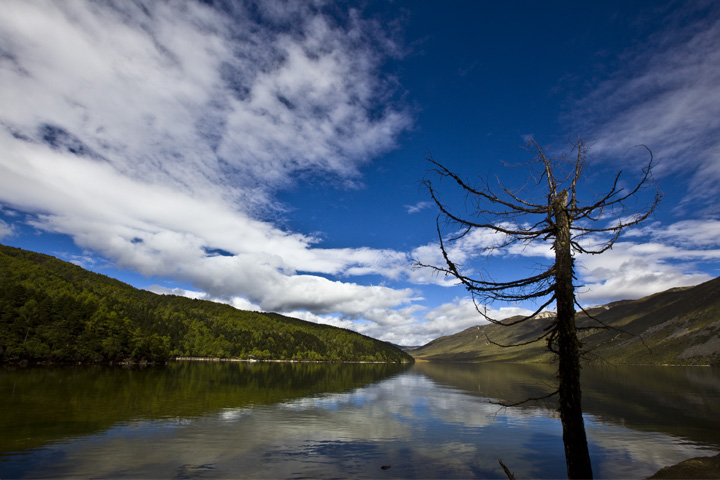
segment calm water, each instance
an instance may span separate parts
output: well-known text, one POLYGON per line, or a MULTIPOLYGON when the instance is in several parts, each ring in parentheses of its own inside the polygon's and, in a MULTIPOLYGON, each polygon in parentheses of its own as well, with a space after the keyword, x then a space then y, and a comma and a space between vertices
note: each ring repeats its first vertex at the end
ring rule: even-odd
MULTIPOLYGON (((490 401, 518 401, 550 390, 553 373, 551 366, 417 364, 411 367, 376 365, 177 363, 167 367, 138 370, 100 367, 0 370, 0 478, 74 477, 106 478, 503 478, 498 457, 520 478, 557 478, 565 475, 560 423, 552 402, 503 409, 490 401)), ((713 368, 643 367, 587 368, 583 372, 586 420, 594 472, 598 478, 642 478, 665 466, 695 456, 720 453, 720 370, 713 368)))

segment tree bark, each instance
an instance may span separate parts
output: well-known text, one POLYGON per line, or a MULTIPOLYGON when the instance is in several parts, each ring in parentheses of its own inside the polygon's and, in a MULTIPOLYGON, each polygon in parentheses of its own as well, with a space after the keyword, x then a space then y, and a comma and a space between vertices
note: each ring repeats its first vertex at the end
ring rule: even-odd
POLYGON ((501 184, 499 194, 493 192, 487 181, 477 189, 431 158, 427 159, 435 166, 434 173, 440 178, 454 181, 474 206, 472 216, 456 214, 439 199, 431 181, 427 179, 423 182, 441 213, 436 221, 439 243, 446 267, 416 264, 433 268, 437 272, 454 277, 471 293, 479 313, 490 322, 506 326, 517 325, 537 318, 537 314, 554 302, 558 310, 555 322, 543 330, 544 334, 530 341, 521 341, 511 346, 518 346, 545 340, 549 349, 558 356, 558 378, 559 411, 562 422, 568 478, 593 478, 582 412, 580 380, 580 362, 581 346, 575 321, 574 264, 573 253, 598 255, 611 248, 625 229, 645 221, 656 208, 661 198, 660 192, 655 187, 655 196, 645 210, 628 216, 625 203, 641 195, 641 190, 652 186, 653 156, 649 149, 650 159, 639 182, 631 189, 625 190, 620 184, 620 172, 616 175, 609 190, 588 205, 579 205, 576 195, 588 148, 581 139, 573 146, 577 153, 573 172, 567 170, 564 160, 548 158, 538 143, 531 139, 528 144, 536 152, 534 178, 537 189, 533 194, 548 193, 532 201, 525 200, 501 184), (491 281, 482 274, 478 277, 467 276, 451 258, 439 223, 442 216, 455 228, 460 227, 459 233, 446 241, 458 241, 475 229, 502 235, 505 241, 480 249, 487 253, 521 243, 528 244, 554 239, 555 262, 538 275, 504 282, 491 281), (509 303, 532 300, 545 302, 531 315, 509 322, 494 320, 481 311, 481 303, 489 300, 509 303), (594 245, 583 244, 580 240, 596 234, 605 239, 594 245), (606 222, 610 216, 617 221, 597 228, 591 225, 600 221, 606 222), (554 167, 559 167, 559 177, 555 176, 554 167), (547 180, 547 189, 542 183, 547 180))
POLYGON ((575 304, 573 280, 574 262, 571 251, 570 220, 566 208, 569 194, 564 189, 553 201, 553 214, 557 231, 554 245, 556 260, 555 264, 557 319, 557 344, 559 360, 558 372, 559 388, 559 410, 562 424, 568 479, 592 479, 592 471, 582 413, 580 378, 580 344, 575 323, 575 304))

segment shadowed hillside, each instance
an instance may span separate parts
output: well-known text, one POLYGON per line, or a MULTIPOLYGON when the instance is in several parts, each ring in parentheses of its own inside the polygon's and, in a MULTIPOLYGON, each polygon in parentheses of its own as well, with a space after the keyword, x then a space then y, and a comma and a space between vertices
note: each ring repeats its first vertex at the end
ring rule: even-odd
MULTIPOLYGON (((603 361, 620 364, 648 364, 715 365, 720 363, 720 277, 694 287, 673 289, 636 300, 621 301, 590 309, 588 313, 610 328, 599 330, 585 330, 582 339, 587 361, 603 361)), ((508 327, 490 324, 475 326, 453 335, 439 338, 411 352, 416 358, 443 361, 488 362, 547 362, 554 359, 543 341, 522 346, 506 348, 495 344, 506 345, 517 344, 530 341, 541 336, 554 317, 549 316, 508 327)), ((578 326, 600 325, 582 313, 578 313, 578 326)))
POLYGON ((390 344, 344 329, 304 321, 275 314, 242 311, 228 305, 176 296, 154 294, 46 255, 0 245, 0 363, 35 362, 112 362, 135 361, 163 362, 174 356, 187 356, 289 360, 411 362, 411 357, 390 344))

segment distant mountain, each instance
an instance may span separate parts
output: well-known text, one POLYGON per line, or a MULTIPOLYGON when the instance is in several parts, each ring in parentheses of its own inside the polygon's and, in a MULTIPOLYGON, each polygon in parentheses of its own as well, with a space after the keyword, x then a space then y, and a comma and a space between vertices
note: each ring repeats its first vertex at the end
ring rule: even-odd
POLYGON ((11 247, 0 245, 0 363, 37 362, 163 362, 174 356, 288 360, 412 362, 412 357, 390 344, 344 329, 304 321, 272 313, 241 311, 229 305, 169 295, 159 295, 139 289, 50 256, 11 247))
MULTIPOLYGON (((623 364, 720 365, 720 277, 695 287, 677 288, 636 300, 624 300, 589 309, 588 313, 610 328, 602 330, 586 330, 582 337, 587 360, 623 364)), ((442 361, 487 362, 547 362, 553 359, 544 341, 516 347, 501 347, 494 344, 507 345, 523 343, 541 337, 544 328, 555 319, 550 315, 513 326, 505 326, 490 324, 474 326, 456 334, 439 338, 411 352, 415 358, 442 361)), ((600 324, 579 312, 578 325, 583 327, 600 324)))

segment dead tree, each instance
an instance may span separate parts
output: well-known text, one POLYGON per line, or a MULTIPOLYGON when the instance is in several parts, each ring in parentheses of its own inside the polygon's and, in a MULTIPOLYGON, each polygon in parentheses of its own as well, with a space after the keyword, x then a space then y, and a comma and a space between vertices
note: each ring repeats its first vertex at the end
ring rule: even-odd
POLYGON ((438 186, 426 177, 424 184, 440 211, 437 226, 440 248, 445 261, 444 266, 418 264, 455 278, 470 292, 478 312, 490 322, 510 326, 533 320, 543 311, 555 304, 556 315, 535 341, 546 340, 548 349, 557 355, 559 408, 563 432, 568 478, 593 478, 582 412, 580 377, 582 345, 578 336, 579 327, 575 324, 575 306, 580 307, 575 296, 575 254, 600 254, 611 248, 624 230, 647 219, 659 203, 661 195, 652 179, 653 159, 651 151, 646 147, 649 158, 638 181, 629 190, 621 186, 619 171, 606 193, 581 202, 592 196, 580 189, 588 148, 581 140, 575 144, 571 158, 548 158, 543 149, 532 139, 527 147, 536 153, 535 160, 525 165, 533 170, 527 187, 514 192, 500 183, 495 192, 485 180, 479 187, 470 184, 433 159, 428 159, 433 165, 432 180, 452 180, 471 204, 470 212, 459 213, 441 201, 438 186), (520 243, 546 242, 554 251, 554 261, 535 275, 510 281, 494 281, 484 272, 472 273, 453 261, 449 244, 457 241, 478 229, 496 234, 502 240, 485 249, 486 253, 520 243), (532 301, 537 307, 530 316, 503 322, 487 317, 485 306, 495 301, 508 302, 532 301), (630 201, 639 201, 647 189, 652 192, 650 199, 635 213, 628 213, 630 201), (443 219, 455 232, 449 239, 443 235, 441 225, 443 219))

